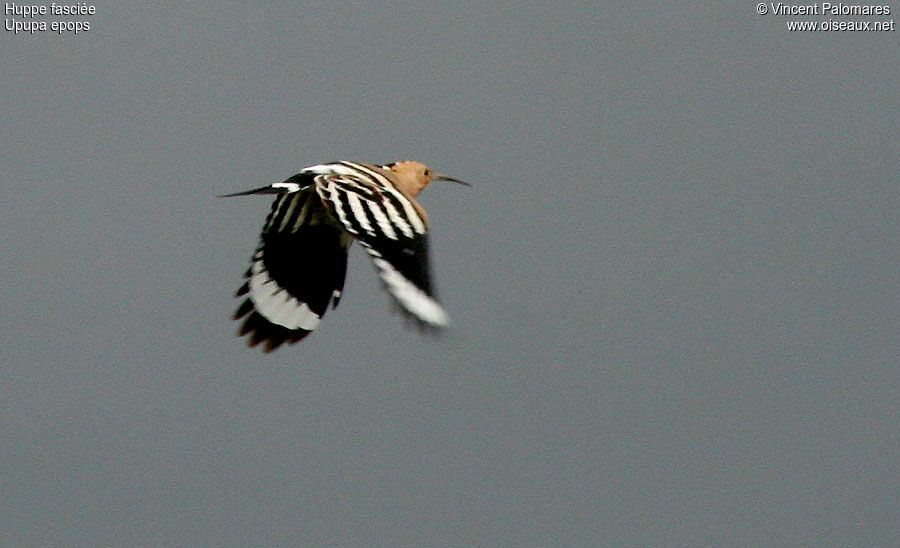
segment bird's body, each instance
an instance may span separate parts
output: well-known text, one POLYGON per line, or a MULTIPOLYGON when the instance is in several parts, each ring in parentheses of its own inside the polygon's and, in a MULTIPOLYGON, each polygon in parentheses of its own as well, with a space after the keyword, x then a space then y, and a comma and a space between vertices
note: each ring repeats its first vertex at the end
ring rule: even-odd
POLYGON ((248 343, 251 347, 264 342, 264 351, 271 351, 285 342, 295 343, 315 329, 328 307, 336 307, 343 289, 349 246, 357 239, 370 255, 388 292, 403 311, 424 327, 442 327, 448 324, 447 314, 437 301, 430 281, 428 259, 427 214, 414 198, 433 180, 461 181, 437 174, 419 162, 402 162, 381 166, 351 162, 336 162, 308 167, 284 181, 258 189, 230 195, 277 194, 242 286, 236 295, 246 298, 235 313, 235 319, 244 319, 239 335, 249 335, 248 343))

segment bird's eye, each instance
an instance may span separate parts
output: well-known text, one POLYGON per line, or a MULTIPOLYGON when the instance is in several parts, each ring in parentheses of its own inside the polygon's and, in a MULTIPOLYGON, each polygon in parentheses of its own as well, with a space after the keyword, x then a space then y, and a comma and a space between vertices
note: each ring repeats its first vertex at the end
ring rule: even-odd
POLYGON ((429 176, 431 173, 432 172, 428 169, 424 170, 424 176, 429 176))

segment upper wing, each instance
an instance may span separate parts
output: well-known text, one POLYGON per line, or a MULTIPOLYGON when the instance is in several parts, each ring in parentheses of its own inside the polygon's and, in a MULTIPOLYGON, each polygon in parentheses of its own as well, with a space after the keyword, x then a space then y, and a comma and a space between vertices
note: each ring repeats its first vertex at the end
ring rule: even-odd
POLYGON ((315 329, 330 304, 336 306, 343 287, 346 271, 347 251, 350 241, 340 226, 330 222, 320 199, 312 189, 280 193, 277 197, 264 227, 260 243, 251 260, 251 265, 246 274, 246 282, 238 292, 238 296, 248 296, 235 313, 235 320, 247 316, 240 330, 241 335, 250 334, 248 343, 252 347, 264 341, 266 351, 270 351, 285 342, 296 342, 315 329))
POLYGON ((446 326, 449 322, 448 316, 435 297, 435 292, 430 280, 427 229, 427 223, 413 203, 394 187, 391 181, 374 169, 364 165, 342 161, 339 169, 316 176, 316 191, 347 231, 357 238, 370 255, 387 290, 404 311, 414 318, 430 326, 446 326))

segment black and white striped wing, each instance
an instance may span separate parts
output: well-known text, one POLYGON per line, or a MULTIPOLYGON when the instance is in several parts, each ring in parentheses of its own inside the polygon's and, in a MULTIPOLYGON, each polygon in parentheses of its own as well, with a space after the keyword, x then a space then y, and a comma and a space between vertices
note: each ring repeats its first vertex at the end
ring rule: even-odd
POLYGON ((357 238, 372 258, 386 289, 403 311, 413 318, 429 326, 442 327, 449 324, 448 315, 436 299, 429 273, 429 259, 427 225, 412 203, 381 176, 362 165, 360 175, 348 173, 332 173, 316 176, 316 190, 347 231, 357 238))
POLYGON ((304 190, 279 194, 264 227, 260 243, 251 260, 251 265, 246 274, 246 281, 236 295, 247 297, 235 313, 235 320, 247 316, 238 334, 250 336, 248 343, 251 347, 265 342, 265 350, 270 351, 285 342, 295 343, 316 328, 329 305, 336 306, 344 284, 347 260, 347 250, 351 241, 341 227, 327 220, 328 216, 319 196, 309 187, 304 190))

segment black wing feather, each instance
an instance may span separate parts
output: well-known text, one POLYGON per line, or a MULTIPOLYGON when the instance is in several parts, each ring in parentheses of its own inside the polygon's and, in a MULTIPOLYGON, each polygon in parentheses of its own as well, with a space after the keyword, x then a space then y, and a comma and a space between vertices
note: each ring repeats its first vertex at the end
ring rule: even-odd
MULTIPOLYGON (((266 221, 259 246, 250 264, 262 261, 261 269, 276 286, 272 288, 277 293, 283 291, 299 303, 303 303, 320 319, 330 305, 335 306, 343 289, 346 272, 348 239, 342 227, 331 221, 317 194, 312 189, 278 195, 266 221)), ((295 344, 313 329, 291 328, 278 324, 268 311, 252 299, 251 280, 254 274, 252 265, 246 274, 247 280, 238 292, 238 296, 247 296, 235 313, 235 320, 246 317, 239 331, 241 336, 249 334, 248 345, 253 346, 263 343, 267 352, 286 342, 295 344)))

